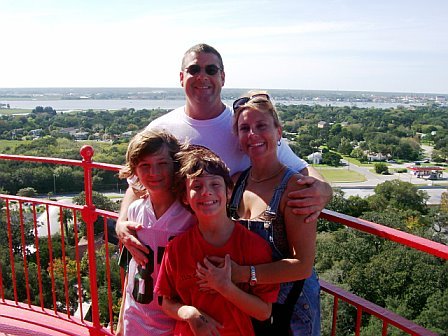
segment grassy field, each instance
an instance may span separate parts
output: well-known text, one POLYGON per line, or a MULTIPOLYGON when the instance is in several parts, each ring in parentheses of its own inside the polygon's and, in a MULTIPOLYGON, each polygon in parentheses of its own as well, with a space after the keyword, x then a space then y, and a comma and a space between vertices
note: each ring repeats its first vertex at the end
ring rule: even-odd
POLYGON ((29 142, 29 141, 10 140, 1 140, 0 143, 0 153, 7 154, 11 153, 12 149, 13 149, 19 145, 22 144, 29 142))
POLYGON ((1 114, 5 115, 20 114, 25 114, 30 113, 33 111, 30 109, 0 109, 0 116, 1 114))
POLYGON ((359 173, 354 171, 341 168, 333 168, 317 166, 314 166, 319 173, 324 177, 326 181, 330 183, 335 182, 341 183, 342 182, 362 182, 366 181, 365 176, 359 173))

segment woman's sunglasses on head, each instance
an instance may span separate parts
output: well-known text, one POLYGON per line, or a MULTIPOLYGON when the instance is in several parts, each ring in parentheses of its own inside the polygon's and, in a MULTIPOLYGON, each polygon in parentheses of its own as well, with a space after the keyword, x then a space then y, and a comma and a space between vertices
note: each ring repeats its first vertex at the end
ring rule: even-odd
POLYGON ((255 103, 262 103, 269 102, 270 100, 270 98, 268 94, 260 93, 261 94, 256 94, 249 97, 241 97, 234 101, 233 106, 233 110, 236 111, 236 110, 250 101, 254 100, 256 99, 255 103))
MULTIPOLYGON (((222 69, 216 65, 212 64, 208 65, 206 65, 204 69, 205 69, 205 73, 210 76, 214 76, 215 75, 222 69)), ((197 64, 193 64, 184 69, 188 72, 187 73, 193 76, 194 76, 200 73, 201 71, 201 66, 200 66, 197 64)))

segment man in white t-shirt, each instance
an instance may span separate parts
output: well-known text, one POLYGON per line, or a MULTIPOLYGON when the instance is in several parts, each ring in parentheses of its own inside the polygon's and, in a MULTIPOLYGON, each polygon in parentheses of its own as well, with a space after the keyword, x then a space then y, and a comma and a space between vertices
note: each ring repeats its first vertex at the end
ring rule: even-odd
MULTIPOLYGON (((249 166, 249 160, 239 149, 237 136, 232 132, 232 110, 221 101, 221 90, 225 82, 225 75, 223 62, 221 56, 217 50, 206 44, 198 44, 189 49, 184 55, 180 75, 180 82, 185 91, 186 99, 185 106, 178 108, 151 122, 146 128, 156 128, 168 130, 181 141, 187 140, 194 144, 206 146, 216 152, 230 168, 232 174, 241 171, 249 166)), ((294 213, 309 215, 308 221, 315 220, 332 196, 332 189, 322 178, 314 168, 307 166, 306 162, 297 157, 283 140, 278 151, 281 161, 290 167, 300 172, 304 177, 296 182, 308 187, 289 195, 288 206, 294 207, 294 213)), ((146 248, 137 239, 135 233, 141 226, 141 224, 127 220, 127 210, 131 202, 139 198, 138 191, 130 186, 127 191, 122 202, 120 213, 116 226, 116 231, 119 238, 131 253, 136 261, 142 265, 146 263, 146 248)))

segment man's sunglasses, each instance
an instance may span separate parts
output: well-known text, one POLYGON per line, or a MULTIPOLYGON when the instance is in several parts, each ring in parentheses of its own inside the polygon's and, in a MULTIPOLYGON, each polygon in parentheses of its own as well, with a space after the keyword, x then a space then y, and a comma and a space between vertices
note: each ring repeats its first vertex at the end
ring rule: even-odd
MULTIPOLYGON (((221 68, 216 65, 212 64, 205 66, 205 71, 207 75, 212 76, 216 75, 221 68)), ((192 64, 185 69, 190 75, 194 76, 200 73, 201 71, 201 67, 197 64, 192 64)))
POLYGON ((255 99, 257 100, 253 102, 256 103, 265 103, 270 101, 270 98, 268 94, 263 94, 259 93, 261 94, 256 94, 252 96, 248 97, 241 97, 234 101, 233 106, 233 110, 236 111, 236 110, 250 101, 251 101, 255 99))

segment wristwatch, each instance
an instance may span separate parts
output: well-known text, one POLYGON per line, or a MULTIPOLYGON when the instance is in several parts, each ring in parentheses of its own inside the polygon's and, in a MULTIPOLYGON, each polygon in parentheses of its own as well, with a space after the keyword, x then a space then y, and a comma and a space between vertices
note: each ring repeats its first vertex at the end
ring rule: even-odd
POLYGON ((250 274, 249 285, 251 286, 255 286, 257 283, 256 271, 255 266, 250 266, 250 274))

